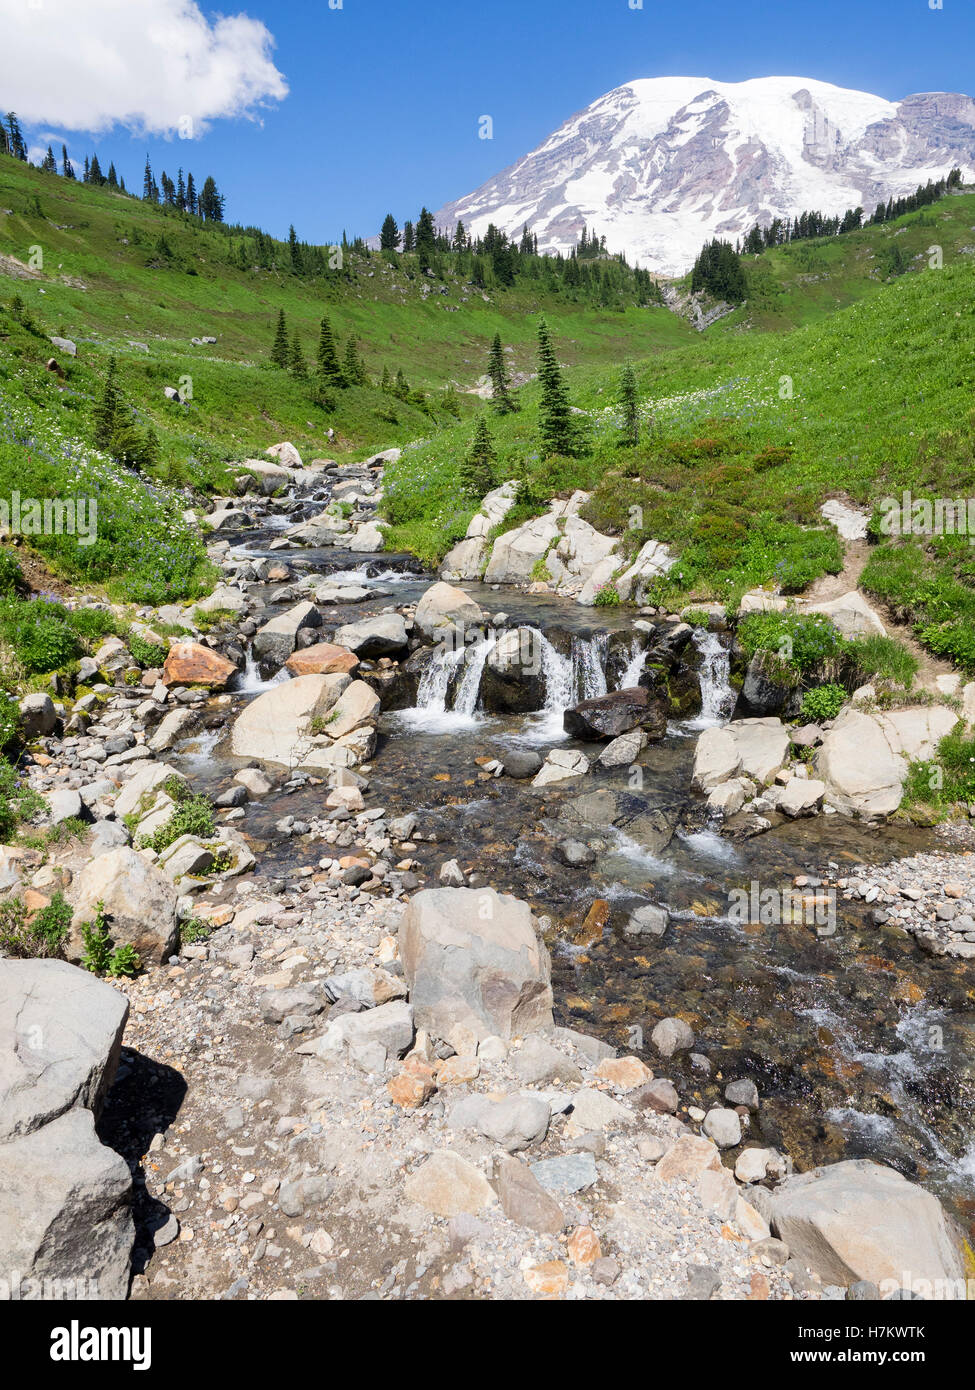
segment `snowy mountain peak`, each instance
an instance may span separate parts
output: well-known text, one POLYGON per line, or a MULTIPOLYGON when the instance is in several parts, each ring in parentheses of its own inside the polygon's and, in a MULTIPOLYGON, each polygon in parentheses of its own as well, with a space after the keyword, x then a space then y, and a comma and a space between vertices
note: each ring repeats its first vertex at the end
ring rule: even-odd
POLYGON ((515 236, 527 222, 538 235, 540 250, 570 250, 587 224, 606 236, 609 251, 623 251, 631 261, 668 275, 685 273, 705 240, 716 235, 734 240, 754 224, 814 209, 833 216, 860 205, 870 214, 879 201, 901 196, 960 165, 966 180, 975 177, 975 100, 953 93, 918 93, 898 102, 803 77, 765 77, 731 84, 692 76, 640 79, 609 92, 569 120, 529 154, 472 193, 439 210, 437 225, 451 228, 459 219, 476 235, 493 223, 515 236))

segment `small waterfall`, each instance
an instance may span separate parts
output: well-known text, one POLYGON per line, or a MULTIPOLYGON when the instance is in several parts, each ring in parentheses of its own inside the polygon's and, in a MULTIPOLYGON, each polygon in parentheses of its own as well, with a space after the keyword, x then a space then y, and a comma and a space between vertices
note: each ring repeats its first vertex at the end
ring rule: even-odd
POLYGON ((245 658, 245 665, 243 670, 236 679, 233 693, 240 694, 259 694, 290 679, 288 671, 283 667, 272 677, 266 680, 261 676, 258 664, 253 655, 252 649, 248 647, 245 658))
POLYGON ((574 638, 572 645, 573 688, 578 700, 592 699, 606 694, 608 689, 605 671, 606 660, 608 649, 608 634, 602 633, 588 639, 574 638))
POLYGON ((625 669, 621 678, 620 689, 630 689, 637 686, 644 671, 649 654, 649 646, 641 646, 638 639, 634 639, 631 648, 631 658, 625 669))
POLYGON ((702 704, 701 714, 685 726, 690 729, 701 729, 724 723, 731 716, 737 696, 730 685, 730 658, 728 648, 723 644, 719 635, 704 628, 699 628, 694 631, 693 641, 701 656, 699 676, 702 704))
POLYGON ((496 644, 496 638, 491 636, 478 643, 467 651, 464 667, 454 698, 454 711, 460 714, 470 716, 476 711, 482 675, 488 657, 496 644))
POLYGON ((427 666, 420 681, 417 695, 416 710, 426 715, 442 714, 446 712, 449 687, 451 676, 466 654, 464 647, 439 646, 427 666))

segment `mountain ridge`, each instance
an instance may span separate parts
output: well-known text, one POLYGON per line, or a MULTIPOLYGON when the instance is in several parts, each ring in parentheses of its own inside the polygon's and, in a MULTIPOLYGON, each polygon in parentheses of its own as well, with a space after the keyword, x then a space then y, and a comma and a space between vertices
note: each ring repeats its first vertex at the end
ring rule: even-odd
POLYGON ((957 165, 968 179, 975 176, 975 99, 960 93, 914 93, 898 102, 804 77, 768 77, 727 84, 708 78, 672 77, 637 80, 614 89, 572 116, 536 148, 467 195, 439 209, 435 221, 448 228, 461 219, 469 231, 482 235, 491 221, 513 236, 527 222, 538 235, 540 250, 569 252, 585 225, 606 235, 608 249, 667 276, 684 274, 704 241, 716 235, 734 240, 753 225, 815 209, 832 216, 861 205, 869 215, 878 202, 902 196, 957 165))

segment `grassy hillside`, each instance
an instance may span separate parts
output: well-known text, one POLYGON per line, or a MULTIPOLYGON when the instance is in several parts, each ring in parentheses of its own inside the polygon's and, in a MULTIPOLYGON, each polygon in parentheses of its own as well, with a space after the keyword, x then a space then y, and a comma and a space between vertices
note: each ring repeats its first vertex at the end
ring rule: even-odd
MULTIPOLYGON (((109 190, 66 181, 0 155, 0 299, 17 292, 44 333, 72 338, 80 345, 77 362, 62 360, 71 387, 84 395, 103 377, 110 352, 118 356, 123 393, 159 433, 164 474, 176 481, 204 476, 218 482, 220 461, 261 453, 270 443, 289 437, 305 455, 351 456, 408 440, 478 405, 472 396, 440 402, 445 386, 468 391, 485 371, 488 345, 497 331, 511 348, 511 370, 530 370, 534 315, 542 310, 551 318, 568 362, 609 363, 629 354, 644 355, 688 341, 692 330, 664 309, 630 305, 591 310, 580 296, 519 279, 513 289, 476 288, 449 270, 436 279, 418 275, 414 258, 346 253, 342 270, 312 281, 290 273, 287 246, 275 245, 276 269, 240 268, 252 257, 253 239, 109 190), (277 314, 283 308, 312 366, 321 316, 327 312, 341 347, 353 335, 373 384, 341 392, 331 410, 316 403, 311 385, 267 365, 277 314), (430 395, 424 406, 397 400, 377 389, 384 368, 404 371, 411 387, 430 395), (162 391, 191 377, 193 400, 183 407, 166 403, 162 391), (31 256, 31 247, 42 248, 42 272, 10 279, 31 256), (215 346, 192 347, 191 337, 216 336, 215 346), (325 446, 329 427, 337 438, 325 446)), ((41 358, 43 343, 32 357, 24 343, 13 345, 27 363, 41 358)))
MULTIPOLYGON (((864 505, 909 487, 918 495, 961 496, 971 490, 975 369, 975 256, 959 253, 939 270, 925 269, 877 286, 863 300, 789 333, 709 331, 690 346, 641 363, 637 368, 645 430, 638 448, 620 446, 616 373, 584 368, 567 374, 573 402, 587 411, 588 444, 571 459, 541 459, 537 444, 537 388, 520 391, 521 413, 495 421, 496 477, 524 479, 524 501, 512 522, 560 489, 579 486, 594 490, 587 517, 604 530, 621 533, 632 550, 652 536, 676 546, 681 559, 661 597, 671 603, 692 597, 733 599, 754 583, 776 582, 797 592, 818 575, 840 569, 840 551, 833 531, 822 529, 817 507, 830 496, 845 495, 864 505), (640 527, 628 528, 631 516, 643 517, 640 527)), ((398 543, 412 543, 429 558, 443 551, 465 529, 474 501, 462 497, 458 464, 467 442, 459 426, 408 452, 388 477, 389 509, 398 543)), ((944 603, 933 612, 907 575, 899 545, 878 549, 867 577, 877 591, 917 618, 930 644, 932 622, 954 622, 944 603)), ((925 549, 925 561, 960 604, 971 576, 968 543, 925 549)), ((975 660, 961 645, 960 630, 945 639, 943 654, 975 660)))

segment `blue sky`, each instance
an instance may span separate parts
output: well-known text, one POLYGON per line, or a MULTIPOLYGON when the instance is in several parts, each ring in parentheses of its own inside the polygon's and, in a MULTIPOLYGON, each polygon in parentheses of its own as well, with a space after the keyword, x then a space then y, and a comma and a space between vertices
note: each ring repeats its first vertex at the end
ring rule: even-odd
MULTIPOLYGON (((928 0, 829 0, 744 6, 709 0, 642 0, 558 0, 344 0, 337 10, 326 0, 237 0, 222 9, 263 23, 275 42, 259 60, 256 24, 209 47, 213 73, 195 71, 180 97, 172 74, 138 116, 140 94, 125 92, 125 71, 136 88, 148 84, 154 61, 141 62, 145 31, 121 35, 98 15, 109 0, 41 0, 41 16, 67 5, 104 39, 106 52, 79 57, 79 45, 65 36, 67 75, 52 73, 51 29, 37 28, 37 10, 18 0, 0 0, 0 19, 24 27, 0 65, 0 104, 27 112, 32 145, 63 133, 76 155, 96 147, 104 164, 112 157, 130 185, 140 186, 145 153, 174 176, 180 163, 201 178, 211 171, 226 195, 230 220, 259 224, 280 237, 292 220, 303 239, 327 243, 343 231, 372 235, 389 209, 401 220, 465 193, 531 149, 566 118, 613 87, 636 78, 686 73, 730 81, 775 74, 794 74, 867 90, 892 99, 923 90, 973 91, 974 0, 943 0, 943 10, 931 9, 928 0), (195 141, 131 130, 123 123, 92 137, 91 91, 106 93, 97 120, 166 127, 176 109, 221 86, 208 130, 195 141), (289 95, 253 103, 254 120, 218 114, 248 102, 230 89, 272 90, 275 67, 289 95), (116 56, 123 73, 116 86, 99 81, 99 70, 116 56), (494 139, 478 140, 478 118, 492 116, 494 139), (77 76, 77 101, 71 99, 70 76, 77 76)), ((194 0, 139 0, 154 22, 185 20, 194 0)), ((214 13, 204 4, 191 40, 205 46, 214 13)))

